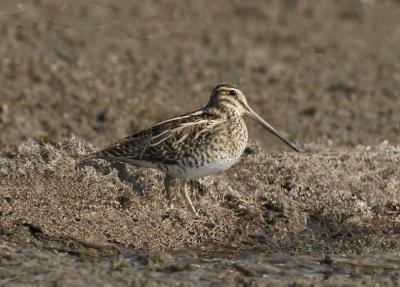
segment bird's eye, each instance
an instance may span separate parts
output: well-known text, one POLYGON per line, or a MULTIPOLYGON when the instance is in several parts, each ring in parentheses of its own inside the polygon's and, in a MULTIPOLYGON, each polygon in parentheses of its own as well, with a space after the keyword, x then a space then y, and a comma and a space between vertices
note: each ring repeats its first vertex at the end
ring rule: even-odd
POLYGON ((229 95, 232 96, 236 96, 236 94, 237 94, 235 90, 229 90, 229 95))

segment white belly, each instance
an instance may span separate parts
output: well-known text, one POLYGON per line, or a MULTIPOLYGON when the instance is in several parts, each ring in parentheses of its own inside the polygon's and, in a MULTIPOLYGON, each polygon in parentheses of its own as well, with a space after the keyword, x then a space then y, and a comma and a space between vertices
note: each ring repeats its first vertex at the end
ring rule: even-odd
POLYGON ((228 158, 226 159, 221 159, 217 161, 209 163, 204 164, 198 167, 193 166, 193 167, 188 166, 176 165, 169 165, 165 172, 173 177, 183 178, 187 179, 191 179, 205 176, 221 172, 230 168, 236 161, 236 159, 228 158))

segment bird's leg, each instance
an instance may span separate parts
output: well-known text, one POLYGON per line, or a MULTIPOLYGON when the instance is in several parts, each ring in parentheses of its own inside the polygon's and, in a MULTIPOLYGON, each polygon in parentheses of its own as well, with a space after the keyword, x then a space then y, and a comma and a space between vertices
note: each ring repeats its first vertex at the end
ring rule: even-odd
POLYGON ((171 176, 167 175, 166 175, 164 179, 164 184, 166 192, 166 197, 168 201, 169 207, 171 209, 173 208, 172 197, 171 188, 171 183, 173 178, 171 176))
POLYGON ((186 204, 191 212, 193 214, 191 215, 197 216, 197 213, 187 192, 187 183, 188 182, 184 181, 182 186, 180 190, 181 193, 185 200, 186 204))

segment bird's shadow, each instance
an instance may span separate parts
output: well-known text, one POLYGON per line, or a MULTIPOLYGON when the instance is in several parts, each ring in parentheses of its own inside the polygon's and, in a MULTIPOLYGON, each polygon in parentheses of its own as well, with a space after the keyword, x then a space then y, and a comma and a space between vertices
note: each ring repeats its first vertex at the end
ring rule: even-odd
POLYGON ((120 181, 127 184, 135 192, 142 196, 146 196, 146 181, 143 180, 144 175, 142 167, 138 166, 132 166, 137 169, 133 172, 129 170, 128 164, 122 162, 118 162, 106 160, 105 159, 106 163, 104 163, 104 160, 100 161, 92 159, 85 159, 77 164, 79 170, 87 166, 93 167, 100 175, 106 176, 111 173, 114 168, 117 172, 117 174, 120 181))
MULTIPOLYGON (((121 182, 123 182, 130 186, 133 192, 135 192, 139 195, 145 197, 149 197, 149 192, 145 191, 149 189, 149 181, 145 172, 146 168, 125 163, 120 161, 104 160, 100 161, 88 158, 81 161, 78 165, 79 169, 89 166, 93 167, 100 174, 105 176, 111 173, 113 169, 117 170, 118 176, 121 182), (129 171, 133 167, 136 171, 129 171)), ((198 199, 206 194, 210 192, 210 188, 196 179, 188 180, 189 190, 193 196, 198 199)), ((173 193, 178 192, 178 189, 182 188, 183 181, 175 177, 172 182, 173 193)), ((126 191, 122 193, 121 198, 129 197, 129 192, 126 191)), ((162 177, 156 180, 163 181, 162 177)))

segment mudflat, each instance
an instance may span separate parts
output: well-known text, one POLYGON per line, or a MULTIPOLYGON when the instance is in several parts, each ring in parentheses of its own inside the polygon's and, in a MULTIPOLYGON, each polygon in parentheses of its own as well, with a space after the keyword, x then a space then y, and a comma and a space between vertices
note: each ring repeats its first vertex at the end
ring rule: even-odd
POLYGON ((0 286, 46 285, 176 285, 275 286, 372 285, 397 285, 400 281, 400 46, 400 1, 393 1, 203 1, 169 2, 147 1, 94 1, 78 3, 44 0, 28 2, 2 1, 0 7, 0 286), (248 121, 249 144, 240 161, 228 171, 189 182, 191 196, 200 216, 192 217, 176 189, 173 209, 168 209, 163 188, 163 174, 156 170, 100 160, 82 160, 86 154, 161 120, 200 108, 206 104, 213 86, 223 81, 240 86, 254 110, 303 150, 295 154, 255 123, 248 121))

